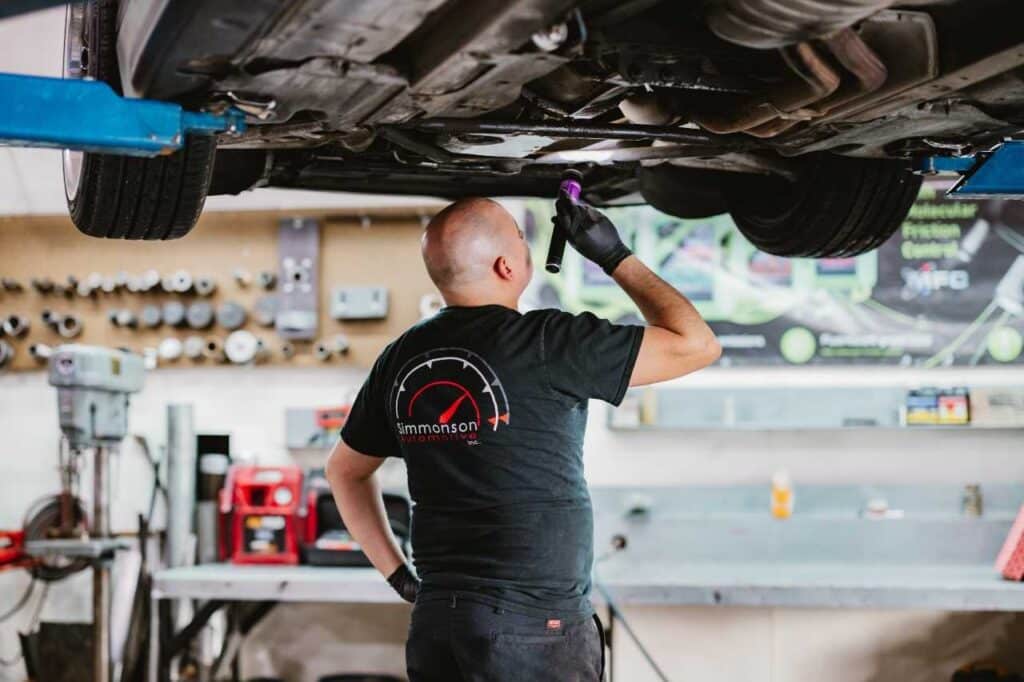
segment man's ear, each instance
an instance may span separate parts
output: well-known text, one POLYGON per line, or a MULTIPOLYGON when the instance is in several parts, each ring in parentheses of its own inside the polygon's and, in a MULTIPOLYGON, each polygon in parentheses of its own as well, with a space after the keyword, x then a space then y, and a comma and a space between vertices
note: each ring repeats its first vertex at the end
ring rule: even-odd
POLYGON ((499 278, 505 280, 511 280, 513 277, 513 272, 508 262, 504 256, 500 256, 495 261, 493 267, 494 271, 499 278))

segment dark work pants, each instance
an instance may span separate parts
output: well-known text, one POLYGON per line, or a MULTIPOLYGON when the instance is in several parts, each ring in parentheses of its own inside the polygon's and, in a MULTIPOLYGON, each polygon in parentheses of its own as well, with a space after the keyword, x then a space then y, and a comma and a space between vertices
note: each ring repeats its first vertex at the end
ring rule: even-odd
POLYGON ((406 650, 406 659, 409 682, 600 682, 603 677, 604 655, 603 632, 596 617, 584 616, 570 620, 524 615, 472 600, 472 596, 452 595, 432 595, 432 599, 419 599, 413 610, 406 650))

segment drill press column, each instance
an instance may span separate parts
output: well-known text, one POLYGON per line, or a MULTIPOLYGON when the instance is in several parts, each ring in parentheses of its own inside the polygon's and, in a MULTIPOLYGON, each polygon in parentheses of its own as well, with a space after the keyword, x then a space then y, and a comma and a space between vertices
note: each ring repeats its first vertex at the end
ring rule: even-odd
MULTIPOLYGON (((109 455, 116 451, 127 430, 129 395, 142 389, 143 381, 143 362, 141 357, 119 350, 77 345, 66 345, 56 349, 49 361, 49 383, 58 389, 58 408, 60 425, 72 452, 79 456, 84 450, 92 449, 94 457, 93 514, 89 540, 100 541, 110 537, 109 506, 109 455)), ((110 656, 110 574, 111 552, 99 552, 93 562, 93 681, 110 682, 111 665, 110 656)))

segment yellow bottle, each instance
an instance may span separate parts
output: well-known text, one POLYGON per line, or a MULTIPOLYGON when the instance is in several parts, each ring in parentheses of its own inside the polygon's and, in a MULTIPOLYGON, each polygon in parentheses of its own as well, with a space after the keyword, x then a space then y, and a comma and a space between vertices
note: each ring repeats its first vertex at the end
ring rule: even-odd
POLYGON ((792 515, 794 503, 794 495, 791 480, 789 476, 786 472, 778 472, 772 476, 771 505, 771 512, 773 516, 778 519, 784 519, 788 518, 792 515))

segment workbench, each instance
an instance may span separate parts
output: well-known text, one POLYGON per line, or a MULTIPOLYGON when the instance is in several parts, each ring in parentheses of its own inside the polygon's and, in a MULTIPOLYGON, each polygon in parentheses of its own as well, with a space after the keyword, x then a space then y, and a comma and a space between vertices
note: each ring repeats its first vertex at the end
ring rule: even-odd
MULTIPOLYGON (((596 575, 617 605, 698 606, 708 605, 801 608, 873 608, 957 611, 1024 611, 1024 584, 1002 580, 990 564, 917 565, 913 564, 860 564, 833 562, 775 563, 757 562, 635 563, 625 553, 611 557, 600 565, 596 575)), ((402 601, 374 569, 297 566, 244 566, 213 564, 159 571, 154 577, 152 593, 152 632, 163 633, 151 639, 150 682, 165 680, 169 655, 159 647, 183 640, 182 633, 170 633, 160 619, 169 601, 188 599, 203 602, 187 630, 201 621, 205 623, 213 612, 230 602, 263 602, 268 604, 295 602, 398 604, 402 601)), ((600 592, 594 590, 595 606, 604 605, 600 592)))
MULTIPOLYGON (((616 563, 617 556, 603 565, 597 575, 617 603, 624 605, 696 606, 705 605, 816 608, 899 608, 953 611, 1024 611, 1024 584, 1003 580, 991 565, 965 565, 935 566, 903 564, 869 566, 826 562, 781 564, 737 563, 706 563, 686 565, 616 563)), ((297 566, 234 566, 226 563, 162 570, 155 575, 152 594, 153 601, 178 599, 246 601, 395 604, 402 601, 374 569, 297 566)), ((601 596, 595 593, 595 602, 600 604, 601 596)))
MULTIPOLYGON (((767 513, 767 492, 764 486, 621 488, 592 488, 595 523, 596 578, 601 582, 592 597, 610 632, 615 628, 603 589, 617 606, 720 606, 724 607, 910 609, 938 611, 1024 611, 1024 584, 1004 581, 992 565, 1024 497, 1024 484, 985 484, 983 517, 966 517, 961 508, 963 489, 958 486, 800 486, 797 515, 780 522, 767 513), (901 516, 884 520, 867 520, 861 512, 872 499, 884 499, 901 516)), ((212 564, 157 572, 152 585, 152 629, 151 682, 166 681, 167 662, 215 611, 228 605, 244 605, 259 616, 259 606, 288 602, 321 602, 394 605, 402 602, 374 569, 212 564), (193 622, 180 632, 170 632, 169 604, 174 600, 196 600, 193 622)))
MULTIPOLYGON (((229 640, 220 656, 230 662, 237 657, 237 648, 244 637, 275 604, 282 603, 343 603, 398 604, 403 602, 375 569, 271 565, 238 565, 218 563, 168 569, 154 573, 150 597, 149 682, 169 682, 171 661, 206 624, 217 611, 232 605, 259 603, 260 607, 241 619, 229 613, 229 640), (191 621, 178 632, 173 629, 170 605, 174 600, 196 600, 196 608, 191 621)), ((235 662, 233 679, 237 679, 237 662, 235 662)), ((215 668, 222 668, 223 663, 219 660, 215 668)))
POLYGON ((253 601, 390 604, 403 601, 374 568, 355 568, 303 566, 247 566, 219 563, 163 570, 155 574, 152 591, 152 600, 181 599, 236 601, 253 601))
POLYGON ((921 609, 945 611, 1024 611, 1024 584, 1003 580, 991 564, 977 565, 869 564, 817 562, 789 563, 740 562, 673 564, 623 562, 617 566, 612 559, 600 569, 599 576, 617 603, 627 605, 691 606, 708 605, 796 608, 848 608, 921 609))

